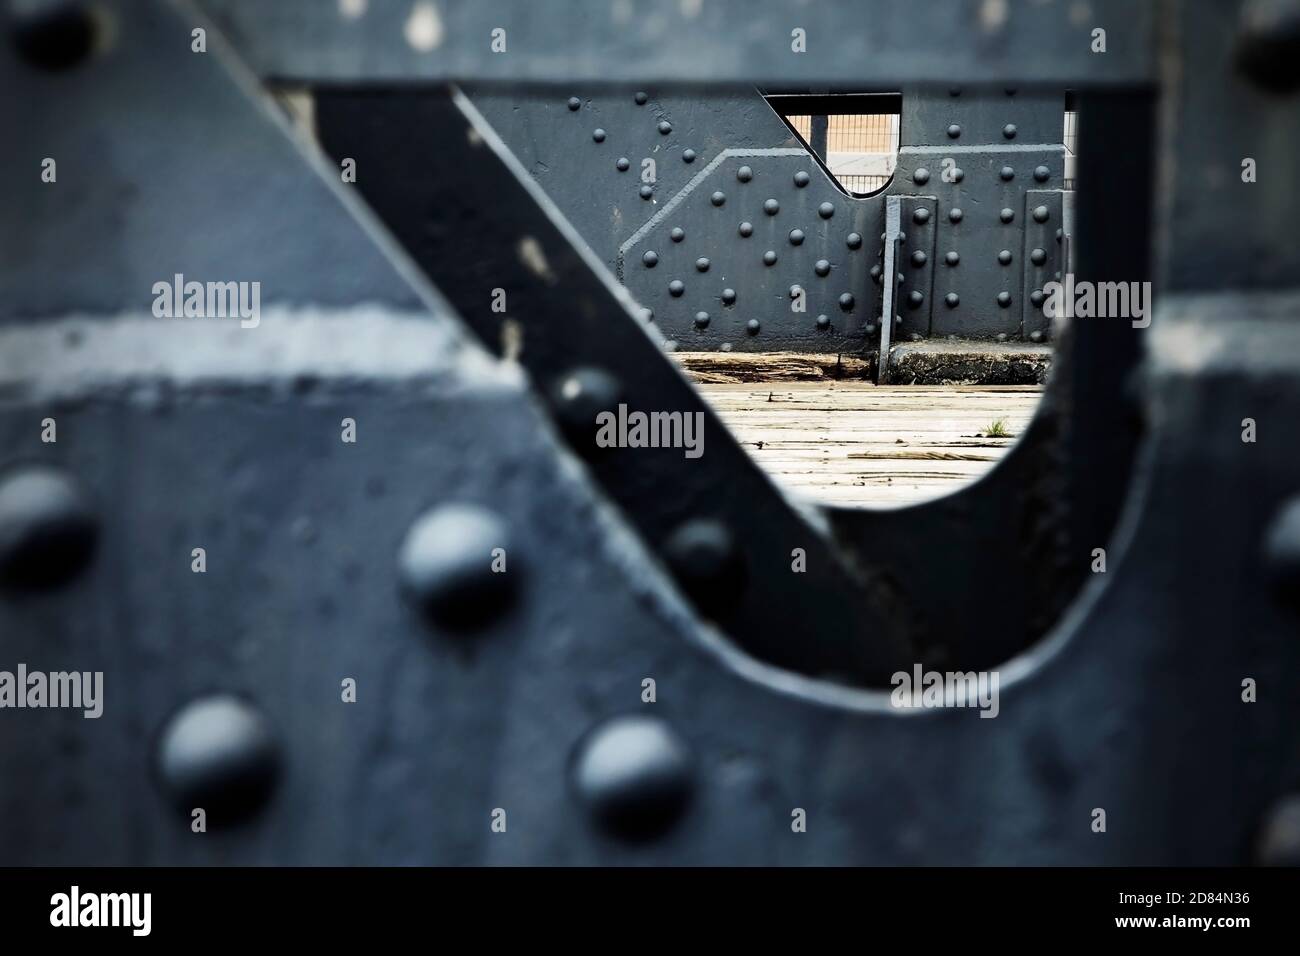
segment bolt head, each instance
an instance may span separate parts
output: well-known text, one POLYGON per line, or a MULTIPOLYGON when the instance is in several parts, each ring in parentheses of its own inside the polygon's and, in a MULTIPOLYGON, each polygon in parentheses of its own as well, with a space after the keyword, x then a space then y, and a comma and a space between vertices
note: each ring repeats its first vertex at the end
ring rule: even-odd
POLYGON ((643 199, 648 200, 653 197, 653 187, 648 184, 644 184, 639 187, 639 194, 643 199))
POLYGON ((1300 608, 1300 493, 1286 500, 1275 513, 1268 528, 1264 543, 1263 564, 1271 584, 1278 597, 1287 603, 1300 608))
POLYGON ((724 205, 726 198, 725 194, 721 191, 714 191, 710 197, 712 205, 716 207, 720 207, 724 205))
POLYGON ((638 714, 614 717, 595 727, 577 744, 571 762, 572 786, 578 798, 603 829, 620 838, 636 841, 651 839, 662 834, 678 820, 688 806, 694 790, 694 772, 688 747, 666 722, 656 717, 638 714))
POLYGON ((696 158, 696 152, 692 149, 688 148, 682 151, 682 158, 684 162, 688 164, 693 163, 696 158))
POLYGON ((913 171, 913 181, 918 185, 927 183, 930 177, 929 170, 923 167, 920 167, 913 171))
POLYGON ((719 521, 712 519, 693 519, 676 528, 663 543, 663 554, 678 583, 705 613, 721 613, 733 606, 743 590, 746 579, 745 563, 729 529, 719 521))
POLYGON ((1037 182, 1047 182, 1051 174, 1048 166, 1044 165, 1038 165, 1034 171, 1034 177, 1037 182))
POLYGON ((634 96, 634 102, 638 105, 645 105, 648 100, 648 95, 643 91, 637 91, 634 96))
POLYGON ((567 102, 567 106, 570 111, 577 111, 581 106, 581 100, 575 96, 569 98, 567 102))
POLYGON ((924 224, 928 222, 930 218, 930 213, 928 208, 924 207, 920 207, 915 209, 912 216, 913 221, 918 224, 924 224))
POLYGON ((1003 134, 1006 139, 1010 140, 1015 138, 1017 134, 1017 127, 1013 124, 1008 124, 1003 127, 1003 134))
POLYGON ((1004 223, 1011 223, 1014 219, 1014 211, 1010 208, 1004 208, 1000 211, 999 218, 1004 223))
POLYGON ((88 565, 94 553, 98 537, 98 523, 87 496, 77 481, 60 469, 44 464, 26 464, 9 469, 0 476, 0 586, 6 590, 38 591, 67 583, 88 565))
POLYGON ((658 254, 651 249, 643 254, 643 264, 648 268, 652 268, 656 266, 659 260, 658 254))
POLYGON ((697 270, 702 273, 707 272, 711 265, 710 260, 706 257, 699 257, 696 261, 695 266, 697 270))
POLYGON ((196 807, 205 809, 209 825, 218 826, 241 822, 263 806, 270 796, 280 773, 280 748, 267 716, 257 707, 242 698, 228 694, 212 694, 190 702, 169 718, 158 740, 155 755, 156 773, 162 788, 180 812, 188 817, 196 807))
POLYGON ((694 317, 694 323, 697 328, 701 330, 706 329, 710 323, 710 317, 708 313, 704 311, 698 311, 694 317))
MULTIPOLYGON (((520 570, 518 555, 510 554, 510 537, 503 519, 482 506, 458 503, 441 505, 427 510, 414 521, 400 547, 398 558, 398 579, 404 595, 430 622, 450 630, 472 630, 482 627, 501 615, 513 602, 520 570), (493 571, 493 550, 505 549, 509 561, 508 572, 493 571)), ((563 419, 575 423, 582 411, 603 403, 608 387, 601 372, 591 371, 572 373, 558 384, 563 419), (603 390, 598 398, 595 389, 603 390)), ((596 428, 594 411, 584 430, 593 445, 596 428)))
POLYGON ((748 182, 752 180, 753 176, 753 171, 751 167, 747 165, 743 165, 737 170, 736 177, 740 182, 748 182))
POLYGON ((670 232, 670 237, 673 242, 681 242, 685 237, 685 231, 680 227, 674 227, 670 232))
POLYGON ((601 128, 596 128, 592 134, 592 139, 597 143, 602 143, 606 138, 606 134, 605 130, 601 128))
POLYGON ((960 125, 956 124, 948 125, 947 132, 948 138, 956 139, 960 137, 962 131, 960 125))
POLYGON ((735 290, 730 288, 725 288, 721 294, 721 300, 722 304, 727 306, 734 305, 737 299, 737 294, 735 290))
POLYGON ((862 246, 862 236, 856 232, 851 232, 846 238, 846 244, 848 248, 856 250, 862 246))
POLYGON ((658 130, 661 134, 666 135, 670 134, 672 131, 671 123, 665 120, 661 120, 657 125, 658 130))
POLYGON ((792 229, 789 234, 789 241, 791 245, 797 246, 802 244, 805 238, 805 235, 803 231, 799 229, 792 229))
POLYGON ((630 167, 630 161, 625 157, 621 157, 616 162, 616 167, 619 172, 626 172, 630 167))
POLYGON ((1048 207, 1044 205, 1039 205, 1033 209, 1032 216, 1035 222, 1042 223, 1046 222, 1050 218, 1050 213, 1048 207))
POLYGON ((829 219, 834 215, 835 209, 834 203, 824 202, 818 206, 818 215, 823 219, 829 219))
POLYGON ((816 319, 816 324, 818 328, 824 330, 830 328, 830 320, 828 315, 824 314, 819 314, 816 319))
POLYGON ((960 260, 959 254, 955 251, 948 251, 945 256, 945 261, 948 266, 956 266, 960 260))
POLYGON ((845 292, 838 297, 838 304, 842 311, 847 312, 851 312, 855 306, 855 298, 852 293, 845 292))
POLYGON ((761 325, 758 319, 752 318, 747 321, 746 328, 749 335, 756 335, 760 331, 761 325))
POLYGON ((824 277, 828 276, 831 270, 831 265, 827 259, 820 259, 815 262, 814 269, 815 273, 820 277, 824 277))
POLYGON ((763 208, 765 213, 770 216, 774 216, 778 213, 780 208, 779 203, 775 198, 770 198, 764 201, 763 208))
POLYGON ((1012 297, 1009 291, 1001 291, 997 296, 997 302, 1000 307, 1005 308, 1009 307, 1012 302, 1012 297))
POLYGON ((740 236, 746 238, 750 237, 753 232, 753 225, 749 222, 745 221, 745 222, 740 223, 738 230, 740 236))
POLYGON ((810 176, 806 171, 800 170, 795 173, 793 177, 794 185, 799 188, 806 187, 810 181, 810 176))
POLYGON ((945 304, 950 308, 954 308, 958 306, 960 302, 960 299, 958 294, 954 292, 950 292, 945 297, 945 304))
POLYGON ((767 250, 763 256, 764 265, 771 266, 775 265, 778 260, 777 253, 773 250, 767 250))
POLYGON ((1013 259, 1012 253, 1008 250, 1003 249, 999 252, 997 257, 1000 264, 1004 266, 1010 265, 1013 259))

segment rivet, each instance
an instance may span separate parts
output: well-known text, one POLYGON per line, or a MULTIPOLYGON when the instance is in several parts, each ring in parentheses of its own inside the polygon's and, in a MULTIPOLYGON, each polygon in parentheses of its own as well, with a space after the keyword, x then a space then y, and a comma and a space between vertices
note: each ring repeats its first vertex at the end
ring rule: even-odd
POLYGON ((818 259, 814 266, 815 273, 820 277, 824 277, 828 276, 831 270, 831 265, 827 259, 818 259))
POLYGON ((960 137, 961 133, 961 126, 957 124, 948 125, 947 132, 948 138, 956 139, 960 137))
POLYGON ((834 215, 835 209, 834 203, 824 202, 818 206, 818 214, 823 219, 829 219, 834 215))
POLYGON ((1003 127, 1003 134, 1005 138, 1009 140, 1015 138, 1017 134, 1017 127, 1013 124, 1008 124, 1003 127))
POLYGON ((725 288, 721 294, 721 301, 723 305, 729 306, 734 304, 737 299, 737 294, 735 290, 730 288, 725 288))
POLYGON ((637 91, 634 96, 634 100, 637 105, 645 105, 648 100, 648 97, 646 93, 642 91, 637 91))
POLYGON ((753 227, 751 223, 746 221, 740 223, 738 230, 740 236, 747 238, 751 236, 753 232, 753 227))
POLYGON ((659 258, 656 252, 651 250, 644 253, 643 257, 643 264, 648 268, 652 268, 657 265, 659 258))
POLYGON ((903 273, 899 272, 897 275, 897 280, 899 284, 903 284, 906 281, 903 273))
POLYGON ((779 211, 779 202, 774 198, 770 198, 764 201, 763 208, 765 213, 770 216, 776 215, 779 211))
POLYGON ((757 335, 761 327, 759 320, 755 318, 748 319, 746 326, 747 332, 751 335, 757 335))
POLYGON ((657 126, 659 132, 664 135, 668 135, 672 130, 671 123, 665 120, 661 120, 657 126))
POLYGON ((1014 179, 1015 173, 1013 167, 1007 165, 1001 166, 1000 177, 1003 181, 1010 181, 1014 179))
POLYGON ((862 236, 856 232, 851 232, 846 238, 846 244, 848 248, 856 250, 862 246, 862 236))
POLYGON ((1031 251, 1030 259, 1032 263, 1037 266, 1042 266, 1046 260, 1046 251, 1040 248, 1036 248, 1031 251))
POLYGON ((763 262, 768 266, 775 265, 778 259, 777 253, 773 250, 767 250, 763 256, 763 262))
POLYGON ((1050 214, 1048 209, 1045 205, 1041 205, 1034 208, 1032 215, 1035 222, 1042 223, 1046 222, 1049 218, 1050 214))
POLYGON ((1009 291, 1001 291, 997 297, 997 302, 1000 307, 1005 308, 1009 307, 1012 301, 1012 297, 1009 291))
POLYGON ((963 218, 964 213, 961 208, 954 207, 949 210, 948 217, 951 223, 959 223, 963 218))
POLYGON ((1036 307, 1041 307, 1045 300, 1045 296, 1043 290, 1034 290, 1030 296, 1031 303, 1036 307))
POLYGON ((642 199, 647 200, 651 199, 653 196, 653 187, 648 184, 644 184, 639 187, 639 194, 642 199))
POLYGON ((1290 794, 1281 798, 1270 807, 1256 839, 1254 862, 1258 865, 1295 867, 1300 865, 1300 797, 1290 794))
POLYGON ((577 96, 573 97, 570 97, 567 102, 568 109, 571 111, 577 111, 581 106, 581 100, 577 96))
POLYGON ((793 300, 797 299, 803 292, 802 287, 796 284, 790 286, 789 291, 789 298, 793 300))
POLYGON ((954 292, 950 292, 945 297, 945 304, 950 308, 955 308, 959 305, 960 301, 958 294, 954 292))
POLYGON ((710 197, 712 205, 716 207, 720 207, 725 204, 726 199, 725 194, 721 191, 714 191, 710 197))
POLYGON ((1057 228, 1055 232, 1055 239, 1058 244, 1062 242, 1063 232, 1062 228, 1057 228))
POLYGON ((753 171, 751 167, 747 165, 743 165, 737 170, 736 177, 741 182, 748 182, 752 180, 753 176, 753 171))
POLYGON ((911 262, 913 266, 918 268, 924 266, 928 260, 926 253, 922 250, 916 250, 911 256, 911 262))
POLYGON ((924 294, 918 290, 914 290, 909 293, 909 304, 914 308, 918 307, 924 302, 924 294))
POLYGON ((879 263, 871 266, 870 275, 873 281, 879 284, 882 272, 882 268, 879 263))
POLYGON ((913 171, 913 181, 918 184, 924 184, 929 181, 930 175, 928 169, 921 167, 913 171))
POLYGON ((1029 336, 1030 340, 1035 343, 1041 343, 1044 339, 1044 333, 1040 330, 1033 330, 1029 336))
POLYGON ((838 303, 842 311, 849 312, 853 310, 855 305, 855 299, 852 293, 846 292, 839 296, 838 303))
POLYGON ((9 3, 6 10, 7 18, 12 21, 15 44, 20 56, 31 66, 48 71, 61 71, 75 66, 90 56, 96 48, 99 25, 88 4, 59 2, 26 3, 9 3))
POLYGON ((1013 259, 1011 251, 1004 249, 999 252, 997 257, 999 262, 1004 266, 1010 265, 1013 259))
POLYGON ((1279 598, 1300 608, 1300 495, 1292 495, 1273 516, 1269 525, 1263 548, 1263 565, 1271 584, 1279 598))
POLYGON ((684 283, 680 280, 675 279, 669 282, 668 290, 673 297, 680 297, 684 292, 684 283))
POLYGON ((953 167, 949 174, 950 181, 956 183, 962 182, 964 179, 964 170, 959 167, 953 167))
POLYGON ((674 227, 670 232, 670 237, 673 242, 681 242, 685 237, 684 229, 680 227, 674 227))
POLYGON ((717 612, 732 606, 744 588, 746 577, 744 561, 731 533, 721 522, 711 519, 692 519, 675 529, 664 542, 663 550, 668 565, 684 590, 703 610, 717 612))
POLYGON ((924 224, 928 222, 930 218, 930 213, 927 207, 920 207, 915 209, 912 216, 913 221, 918 224, 924 224))
POLYGON ((590 731, 577 745, 570 763, 574 792, 602 828, 624 839, 641 842, 662 834, 680 818, 690 802, 694 788, 692 763, 686 745, 664 720, 646 713, 613 717, 590 731))
POLYGON ((865 324, 863 330, 865 335, 868 337, 874 336, 877 331, 877 325, 873 322, 865 324))
POLYGON ((603 142, 606 138, 606 133, 604 129, 601 128, 597 128, 593 131, 592 136, 593 140, 597 143, 603 142))
POLYGON ((1011 223, 1014 219, 1014 211, 1010 208, 1003 208, 1000 212, 1000 218, 1003 223, 1011 223))
POLYGON ((1044 165, 1038 165, 1034 171, 1034 177, 1037 182, 1045 182, 1049 179, 1051 174, 1048 166, 1044 165))
POLYGON ((805 236, 802 230, 798 229, 792 229, 789 234, 789 241, 791 245, 797 246, 803 243, 805 236))
POLYGON ((217 826, 239 822, 263 806, 272 792, 280 772, 280 748, 267 716, 253 704, 232 694, 213 694, 191 701, 169 717, 158 740, 155 759, 158 780, 179 811, 188 817, 195 808, 204 808, 209 822, 217 826))
POLYGON ((1257 87, 1272 94, 1285 95, 1300 90, 1300 5, 1293 0, 1274 0, 1240 5, 1240 21, 1233 57, 1235 67, 1257 87))
POLYGON ((830 324, 830 318, 825 314, 819 314, 816 319, 816 324, 818 328, 824 330, 829 328, 830 324))
POLYGON ((806 187, 810 181, 810 176, 806 171, 800 170, 795 173, 793 177, 794 185, 799 188, 806 187))
MULTIPOLYGON (((510 553, 510 573, 493 571, 494 549, 510 550, 508 529, 493 511, 473 504, 446 504, 430 509, 417 517, 406 534, 398 553, 398 575, 401 588, 408 600, 432 622, 453 630, 470 630, 486 624, 507 609, 514 599, 519 570, 518 556, 510 553)), ((561 418, 572 419, 575 410, 589 405, 593 396, 603 397, 613 378, 597 370, 582 370, 568 374, 553 390, 561 418)), ((594 412, 588 426, 594 431, 594 412)))
POLYGON ((959 254, 955 251, 948 251, 945 256, 945 261, 948 266, 954 266, 958 265, 960 258, 959 254))
POLYGON ((630 167, 630 163, 629 159, 625 157, 620 157, 616 163, 616 168, 621 172, 626 172, 630 167))
POLYGON ((94 552, 98 536, 98 522, 79 483, 61 470, 46 465, 28 464, 9 469, 0 480, 0 586, 17 590, 40 590, 67 583, 88 565, 94 552))
POLYGON ((701 257, 696 260, 695 266, 697 270, 702 273, 707 272, 710 267, 710 260, 706 257, 701 257))
POLYGON ((682 158, 685 163, 693 163, 696 158, 696 154, 695 150, 689 148, 684 150, 683 149, 682 158))
POLYGON ((655 315, 654 311, 649 308, 643 308, 641 314, 644 321, 651 323, 654 321, 655 315))
POLYGON ((710 322, 710 317, 708 313, 704 311, 700 311, 695 314, 694 321, 695 326, 700 330, 707 328, 710 322))

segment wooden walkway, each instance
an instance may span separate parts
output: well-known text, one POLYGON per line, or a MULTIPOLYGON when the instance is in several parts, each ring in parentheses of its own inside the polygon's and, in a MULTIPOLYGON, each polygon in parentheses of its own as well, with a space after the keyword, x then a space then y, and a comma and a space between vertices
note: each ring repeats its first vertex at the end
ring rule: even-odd
POLYGON ((1041 387, 929 386, 878 386, 860 381, 701 384, 696 384, 758 463, 788 488, 829 504, 894 507, 939 497, 964 486, 988 471, 1023 432, 1037 405, 1041 387), (989 436, 989 426, 1001 419, 1008 436, 989 436))

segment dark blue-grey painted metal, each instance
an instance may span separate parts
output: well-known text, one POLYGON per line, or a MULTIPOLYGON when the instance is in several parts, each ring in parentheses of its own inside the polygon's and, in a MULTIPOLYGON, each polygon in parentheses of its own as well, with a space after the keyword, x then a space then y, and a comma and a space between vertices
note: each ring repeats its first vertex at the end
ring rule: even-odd
MULTIPOLYGON (((1151 328, 1077 323, 1034 429, 996 471, 957 497, 888 516, 808 508, 810 530, 875 578, 878 598, 921 593, 932 621, 915 650, 956 667, 1001 666, 1004 681, 997 720, 958 710, 902 715, 876 694, 765 663, 700 619, 620 507, 571 456, 537 400, 550 385, 492 357, 328 167, 290 148, 289 131, 239 92, 220 55, 188 54, 190 20, 138 2, 101 5, 116 17, 115 46, 52 80, 24 72, 4 45, 0 69, 23 95, 0 101, 7 142, 55 143, 60 183, 41 184, 39 158, 3 180, 4 205, 40 256, 0 258, 0 282, 20 303, 0 332, 0 498, 39 460, 44 513, 94 531, 95 547, 63 549, 65 579, 7 580, 0 594, 0 666, 105 672, 103 717, 38 708, 0 712, 0 848, 12 864, 505 863, 971 863, 1204 864, 1291 860, 1300 693, 1291 512, 1300 483, 1300 295, 1271 266, 1291 254, 1278 219, 1244 223, 1282 251, 1264 268, 1241 259, 1241 230, 1196 226, 1230 207, 1178 170, 1237 169, 1238 158, 1181 128, 1236 128, 1252 154, 1295 137, 1300 115, 1284 100, 1228 104, 1194 81, 1154 162, 1151 100, 1125 93, 1084 102, 1077 251, 1082 276, 1142 278, 1151 244, 1166 258, 1197 239, 1240 287, 1208 289, 1177 268, 1151 328), (523 566, 516 603, 470 635, 431 624, 400 586, 402 545, 421 516, 443 507, 480 509, 509 534, 509 561, 523 566), (154 318, 147 282, 180 267, 296 288, 252 329, 154 318), (37 191, 76 188, 85 224, 75 251, 93 265, 112 252, 135 279, 82 285, 58 241, 74 237, 37 191), (198 834, 177 800, 228 798, 235 766, 270 784, 241 826, 217 816, 198 834), (99 172, 124 146, 118 136, 151 143, 156 174, 122 182, 99 172), (297 255, 258 275, 251 270, 286 237, 260 228, 268 212, 315 226, 293 236, 297 255), (196 705, 209 715, 177 763, 156 747, 196 705), (313 288, 309 278, 342 268, 336 248, 353 248, 366 282, 313 288), (254 169, 212 144, 263 144, 254 169), (1071 607, 1033 620, 1042 589, 1071 607), (1169 192, 1149 233, 1154 170, 1169 192), (1087 586, 1064 589, 1051 561, 1066 562, 1087 586), (1107 573, 1086 576, 1092 546, 1108 548, 1107 573), (174 135, 191 114, 203 117, 210 137, 174 135), (620 831, 649 818, 657 832, 628 844, 620 831), (1123 467, 1140 423, 1146 429, 1135 473, 1123 467), (226 218, 197 225, 183 210, 216 207, 226 218), (1258 418, 1259 441, 1242 444, 1241 418, 1258 418), (191 572, 191 547, 207 546, 207 573, 191 572), (338 441, 342 417, 358 422, 356 445, 338 441), (58 419, 58 443, 40 441, 45 416, 58 419), (1116 533, 1098 515, 1124 501, 1116 533), (1258 681, 1258 702, 1241 702, 1243 679, 1258 681), (356 703, 340 700, 342 678, 356 679, 356 703), (61 119, 22 130, 17 115, 61 119), (806 833, 790 830, 793 809, 806 811, 806 833), (657 681, 656 703, 641 700, 645 678, 657 681), (1106 833, 1091 828, 1096 807, 1107 810, 1106 833), (183 246, 174 258, 151 229, 183 246), (23 286, 63 275, 52 291, 23 286)), ((1232 25, 1206 4, 1179 5, 1163 56, 1189 73, 1226 70, 1232 25)), ((532 198, 532 221, 572 240, 557 252, 580 299, 610 282, 542 198, 517 179, 508 199, 532 198)), ((826 572, 813 561, 767 600, 798 605, 826 572)), ((807 622, 785 636, 796 653, 825 626, 810 603, 807 622)), ((508 275, 520 236, 500 232, 494 264, 508 275)), ((737 492, 722 479, 689 491, 698 503, 737 492)), ((681 494, 656 463, 647 495, 681 494)), ((9 543, 51 523, 4 520, 9 543)), ((1288 222, 1297 198, 1279 187, 1272 199, 1288 222)), ((533 326, 522 348, 547 348, 545 326, 533 326)), ((488 208, 476 228, 502 221, 488 208)))
MULTIPOLYGON (((1026 193, 1059 190, 1064 180, 1063 93, 952 88, 940 91, 916 89, 903 95, 897 172, 882 193, 864 199, 849 195, 756 91, 673 94, 619 90, 598 95, 481 90, 471 97, 514 153, 633 294, 674 347, 686 350, 858 352, 876 348, 876 324, 883 310, 877 272, 886 196, 916 196, 926 209, 906 208, 899 333, 909 339, 942 336, 1015 339, 1051 332, 1042 317, 1024 314, 1026 193)), ((799 111, 797 97, 782 96, 782 110, 799 111)), ((1058 245, 1054 240, 1046 270, 1053 271, 1058 245)))

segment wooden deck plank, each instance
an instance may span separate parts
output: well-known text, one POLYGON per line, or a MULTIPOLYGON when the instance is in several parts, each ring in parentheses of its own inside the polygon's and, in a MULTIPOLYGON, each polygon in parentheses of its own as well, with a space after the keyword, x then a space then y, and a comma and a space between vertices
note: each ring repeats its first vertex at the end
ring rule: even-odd
POLYGON ((831 504, 896 507, 938 497, 963 487, 989 471, 1026 428, 1041 395, 1041 387, 915 386, 878 386, 858 381, 782 382, 769 386, 755 383, 696 383, 699 388, 758 464, 786 488, 831 504), (1003 420, 1009 437, 987 437, 986 428, 996 420, 1003 420))

